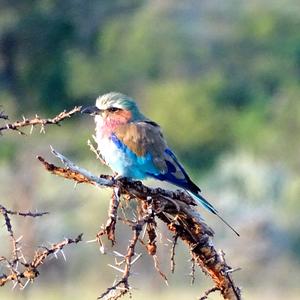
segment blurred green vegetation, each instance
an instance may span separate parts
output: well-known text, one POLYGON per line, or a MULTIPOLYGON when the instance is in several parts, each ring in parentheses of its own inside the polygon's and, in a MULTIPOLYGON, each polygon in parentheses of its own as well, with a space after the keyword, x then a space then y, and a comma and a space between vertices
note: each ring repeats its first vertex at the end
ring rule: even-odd
MULTIPOLYGON (((114 90, 133 96, 146 114, 160 124, 169 143, 208 196, 241 231, 242 237, 238 242, 208 215, 208 221, 222 237, 217 234, 216 243, 224 247, 234 265, 241 266, 243 271, 237 276, 250 299, 262 299, 258 296, 264 290, 264 299, 296 299, 297 283, 300 279, 300 237, 299 232, 300 158, 300 4, 297 0, 211 1, 151 1, 121 0, 112 1, 46 0, 1 0, 0 5, 0 105, 12 120, 37 114, 47 117, 74 106, 93 103, 97 95, 114 90), (287 288, 285 294, 278 290, 285 284, 287 288), (257 277, 257 273, 266 279, 266 283, 257 277), (292 268, 293 277, 287 272, 292 268)), ((85 230, 88 236, 96 232, 101 216, 104 223, 107 194, 101 194, 101 207, 99 207, 99 192, 86 187, 73 192, 71 184, 45 174, 35 160, 34 155, 41 154, 49 157, 49 144, 96 173, 106 170, 97 167, 85 143, 93 131, 93 120, 76 116, 59 128, 49 127, 43 136, 36 129, 33 135, 25 137, 6 132, 0 139, 0 189, 7 205, 22 208, 48 208, 53 215, 40 223, 45 225, 27 225, 36 229, 39 241, 46 237, 56 240, 63 234, 85 230), (53 232, 47 228, 56 219, 53 232), (61 198, 61 189, 68 192, 61 198)), ((85 269, 87 281, 100 270, 88 269, 89 257, 84 268, 79 262, 75 267, 64 266, 53 272, 61 279, 60 270, 68 267, 67 271, 85 269)), ((67 290, 80 276, 66 281, 65 293, 72 298, 67 290)), ((84 251, 93 251, 84 247, 76 258, 80 261, 84 251)), ((103 288, 109 279, 97 277, 103 288)), ((152 280, 153 285, 160 291, 164 288, 152 280)), ((180 258, 180 266, 187 263, 180 258)), ((60 295, 48 299, 60 299, 60 295)), ((149 278, 149 272, 142 273, 149 278)), ((60 282, 49 275, 54 282, 60 282)), ((180 276, 174 278, 183 282, 180 276)))

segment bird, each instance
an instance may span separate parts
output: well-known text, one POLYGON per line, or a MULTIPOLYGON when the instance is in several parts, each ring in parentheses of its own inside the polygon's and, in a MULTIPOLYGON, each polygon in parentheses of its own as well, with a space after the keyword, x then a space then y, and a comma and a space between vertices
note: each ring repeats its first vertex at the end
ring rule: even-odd
POLYGON ((170 183, 187 191, 207 210, 215 215, 239 236, 239 233, 226 221, 222 218, 215 207, 205 199, 201 193, 201 189, 193 182, 176 156, 167 144, 159 125, 144 115, 139 109, 135 100, 124 94, 117 92, 111 92, 99 96, 96 100, 96 104, 82 109, 81 113, 88 114, 95 117, 96 131, 95 139, 98 145, 98 149, 104 161, 118 177, 124 177, 135 180, 142 180, 147 178, 151 178, 170 183))

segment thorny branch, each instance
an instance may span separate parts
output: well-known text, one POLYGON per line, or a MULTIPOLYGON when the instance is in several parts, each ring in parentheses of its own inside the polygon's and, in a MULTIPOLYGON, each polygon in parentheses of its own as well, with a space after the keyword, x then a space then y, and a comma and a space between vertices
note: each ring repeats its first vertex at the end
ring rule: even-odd
MULTIPOLYGON (((137 201, 136 217, 130 219, 125 217, 122 221, 131 226, 133 232, 133 236, 129 244, 126 256, 116 252, 117 256, 122 257, 122 261, 111 267, 122 273, 122 277, 103 293, 99 298, 112 299, 117 299, 130 291, 130 286, 128 280, 132 264, 141 256, 137 255, 134 259, 137 241, 141 241, 140 234, 145 225, 148 235, 148 241, 147 245, 148 253, 154 257, 155 264, 162 276, 164 274, 159 270, 156 254, 155 233, 156 219, 158 218, 167 225, 167 227, 177 239, 180 239, 188 246, 193 262, 199 266, 205 274, 211 277, 214 282, 214 287, 206 293, 203 299, 206 299, 209 293, 219 290, 224 299, 231 300, 241 300, 241 296, 240 289, 237 287, 232 278, 232 268, 228 266, 224 258, 224 254, 216 251, 212 242, 213 232, 205 223, 197 211, 192 207, 196 205, 192 197, 181 191, 169 191, 158 188, 155 189, 144 186, 141 182, 122 179, 116 180, 110 176, 102 175, 99 177, 93 175, 84 169, 80 168, 61 154, 52 149, 52 153, 61 160, 65 167, 58 167, 46 161, 41 157, 38 158, 49 172, 62 177, 73 180, 79 183, 88 183, 100 187, 118 188, 117 198, 113 196, 109 212, 109 220, 105 228, 106 232, 114 242, 115 220, 118 220, 117 214, 118 206, 113 202, 121 197, 125 198, 129 201, 133 200, 137 201), (119 267, 124 265, 124 269, 119 267)), ((173 267, 174 265, 175 242, 172 249, 171 260, 173 267)), ((192 276, 194 276, 194 267, 193 265, 192 276)))
POLYGON ((62 251, 65 246, 70 244, 77 243, 82 240, 82 234, 78 235, 75 239, 66 239, 58 243, 52 244, 50 248, 43 247, 43 248, 36 250, 35 254, 31 262, 27 262, 27 261, 22 252, 22 246, 20 242, 22 238, 22 236, 17 239, 15 237, 11 222, 10 215, 16 215, 24 217, 41 217, 49 212, 21 212, 8 210, 7 208, 0 204, 0 213, 4 218, 5 222, 5 226, 9 234, 11 240, 12 248, 12 256, 10 259, 0 255, 0 263, 5 263, 8 273, 0 275, 0 286, 3 286, 9 282, 14 282, 14 287, 18 284, 20 288, 24 289, 28 283, 34 280, 39 274, 38 268, 42 265, 48 256, 52 255, 56 255, 60 251, 64 257, 64 255, 62 251))
MULTIPOLYGON (((81 106, 79 107, 75 107, 71 110, 67 112, 68 111, 64 111, 52 118, 47 118, 45 119, 41 118, 37 115, 36 114, 35 118, 30 119, 23 117, 23 121, 16 121, 13 123, 8 123, 0 127, 0 133, 1 135, 3 131, 8 130, 12 130, 16 131, 20 134, 24 135, 25 133, 19 129, 21 128, 30 126, 32 131, 34 126, 39 125, 41 126, 41 132, 45 132, 45 125, 53 124, 60 125, 60 122, 67 118, 69 118, 73 115, 81 110, 81 106)), ((8 117, 2 112, 0 112, 0 118, 4 119, 8 119, 8 117)))

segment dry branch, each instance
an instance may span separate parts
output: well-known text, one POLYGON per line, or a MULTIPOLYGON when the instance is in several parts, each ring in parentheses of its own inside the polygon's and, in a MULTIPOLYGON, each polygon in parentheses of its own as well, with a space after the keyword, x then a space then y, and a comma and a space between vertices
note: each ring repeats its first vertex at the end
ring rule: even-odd
MULTIPOLYGON (((32 126, 40 125, 41 127, 41 132, 44 132, 45 125, 53 124, 60 125, 60 122, 67 118, 69 118, 73 115, 81 110, 81 106, 79 107, 75 107, 71 110, 67 112, 68 111, 64 111, 52 118, 47 118, 45 119, 41 118, 37 115, 36 114, 35 118, 30 119, 23 117, 23 121, 16 121, 13 123, 8 123, 1 127, 0 128, 0 133, 1 135, 3 131, 8 130, 12 130, 16 131, 21 134, 25 133, 19 129, 25 127, 31 126, 32 129, 34 127, 32 126)), ((0 113, 0 118, 4 119, 8 119, 8 117, 1 112, 0 113)))
POLYGON ((119 190, 118 188, 114 188, 109 207, 108 214, 108 219, 105 228, 102 228, 97 234, 97 239, 100 240, 102 235, 107 235, 108 239, 112 242, 113 246, 115 243, 115 228, 117 220, 117 211, 119 206, 120 198, 119 190))
MULTIPOLYGON (((148 245, 155 245, 155 236, 151 236, 151 226, 155 226, 155 219, 157 217, 165 223, 170 231, 187 245, 193 260, 202 270, 205 274, 209 275, 214 282, 214 286, 209 292, 219 290, 224 299, 231 300, 241 300, 241 295, 240 290, 233 281, 231 274, 231 268, 227 265, 223 254, 218 253, 215 249, 212 242, 213 232, 205 223, 198 212, 194 209, 195 203, 194 199, 183 191, 169 191, 158 188, 155 189, 144 186, 140 181, 129 181, 125 179, 116 180, 110 176, 102 175, 98 177, 79 167, 59 153, 52 149, 52 153, 61 160, 65 167, 58 167, 45 161, 42 157, 37 157, 43 164, 45 168, 53 174, 74 180, 79 183, 87 183, 101 187, 118 188, 119 194, 127 199, 134 199, 138 202, 140 209, 136 210, 137 215, 136 218, 122 220, 132 227, 133 237, 129 244, 127 253, 122 262, 113 268, 123 273, 122 278, 98 298, 116 299, 130 291, 130 287, 128 281, 129 274, 135 247, 141 231, 144 226, 150 226, 148 232, 149 238, 148 245), (118 267, 123 264, 126 266, 123 270, 118 267)), ((117 206, 112 214, 115 221, 117 218, 117 206)), ((174 253, 171 259, 174 260, 174 253)), ((112 211, 112 205, 110 211, 112 211)))
POLYGON ((48 256, 52 255, 56 255, 57 252, 62 251, 65 246, 70 244, 77 243, 82 240, 82 234, 78 235, 75 239, 66 239, 58 243, 53 244, 48 248, 44 247, 37 250, 31 262, 27 262, 22 252, 22 247, 21 242, 22 237, 16 238, 13 230, 11 222, 10 215, 16 215, 24 217, 41 217, 49 212, 21 212, 8 210, 7 208, 0 204, 0 213, 4 218, 5 222, 5 226, 9 234, 11 240, 11 244, 12 250, 11 258, 7 258, 3 256, 0 256, 0 264, 4 263, 6 268, 7 272, 0 275, 0 286, 3 286, 9 282, 14 282, 14 287, 18 284, 20 288, 24 289, 28 283, 34 280, 39 274, 38 268, 42 265, 48 256))

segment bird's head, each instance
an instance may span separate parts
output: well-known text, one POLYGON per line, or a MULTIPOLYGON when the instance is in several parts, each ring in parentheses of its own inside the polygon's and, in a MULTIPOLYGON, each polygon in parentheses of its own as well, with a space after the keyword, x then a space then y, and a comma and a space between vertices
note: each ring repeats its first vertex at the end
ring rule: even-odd
POLYGON ((96 105, 87 107, 82 110, 82 113, 86 113, 96 117, 95 118, 96 122, 105 123, 113 122, 114 123, 129 123, 127 122, 143 119, 144 117, 140 112, 134 100, 127 96, 123 94, 115 92, 111 92, 100 96, 96 99, 96 105))

